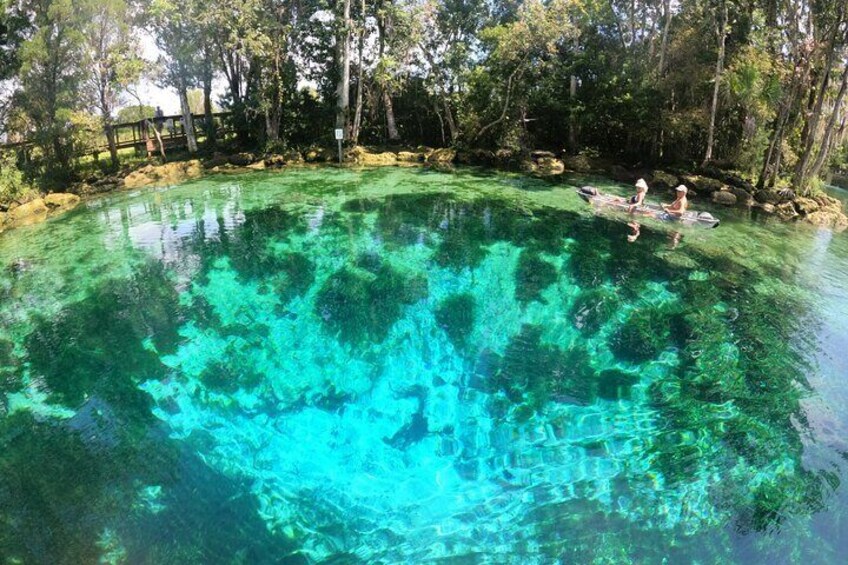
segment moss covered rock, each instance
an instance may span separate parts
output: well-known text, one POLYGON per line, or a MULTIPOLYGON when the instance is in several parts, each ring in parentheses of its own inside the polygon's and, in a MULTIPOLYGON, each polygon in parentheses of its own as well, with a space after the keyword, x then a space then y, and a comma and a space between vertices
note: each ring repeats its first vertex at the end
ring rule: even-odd
POLYGON ((651 183, 654 188, 666 190, 673 189, 681 183, 679 178, 675 175, 664 171, 659 170, 653 172, 651 175, 651 183))
POLYGON ((158 166, 148 165, 137 170, 126 176, 124 180, 124 186, 129 189, 137 188, 149 185, 168 185, 177 184, 202 175, 202 168, 200 160, 192 160, 188 161, 174 162, 158 166))
POLYGON ((12 208, 8 211, 8 219, 13 222, 19 223, 23 223, 35 220, 46 215, 49 210, 43 198, 37 198, 19 206, 12 208))
POLYGON ((454 162, 456 158, 456 150, 449 148, 440 148, 433 151, 427 155, 427 162, 439 164, 450 164, 454 162))
POLYGON ((52 193, 45 196, 44 201, 48 208, 54 209, 61 208, 69 208, 77 205, 80 200, 79 196, 75 194, 65 193, 52 193))
POLYGON ((734 206, 737 202, 737 196, 731 192, 722 190, 711 193, 711 198, 713 202, 723 205, 728 206, 734 206))

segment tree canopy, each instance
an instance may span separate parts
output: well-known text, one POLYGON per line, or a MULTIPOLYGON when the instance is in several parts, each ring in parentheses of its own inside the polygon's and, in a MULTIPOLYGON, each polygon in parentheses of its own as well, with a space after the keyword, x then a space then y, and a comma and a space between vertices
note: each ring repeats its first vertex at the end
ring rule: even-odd
MULTIPOLYGON (((236 145, 260 149, 331 143, 333 125, 343 126, 349 143, 457 146, 526 152, 538 148, 602 154, 625 162, 693 167, 712 164, 735 170, 765 188, 786 182, 805 192, 833 167, 845 166, 848 75, 848 8, 843 0, 292 0, 120 0, 72 2, 68 0, 5 0, 0 32, 0 114, 3 130, 35 142, 41 157, 33 161, 31 175, 73 175, 74 129, 82 114, 97 115, 107 140, 119 109, 148 102, 127 96, 143 77, 173 90, 188 124, 192 114, 211 114, 216 103, 231 113, 236 145), (144 35, 152 36, 162 55, 155 61, 143 61, 138 45, 144 35), (226 86, 221 100, 211 100, 215 80, 226 86)), ((211 117, 194 128, 210 150, 217 143, 211 117)), ((196 139, 189 139, 189 151, 202 150, 196 139)))

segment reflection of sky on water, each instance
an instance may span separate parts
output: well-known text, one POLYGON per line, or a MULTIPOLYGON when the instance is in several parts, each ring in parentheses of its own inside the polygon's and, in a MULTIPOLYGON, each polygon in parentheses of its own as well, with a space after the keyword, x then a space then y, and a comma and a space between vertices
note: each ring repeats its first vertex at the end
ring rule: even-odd
POLYGON ((225 201, 212 200, 207 193, 185 202, 164 204, 154 195, 153 201, 138 202, 121 208, 113 208, 103 212, 103 219, 107 229, 104 237, 106 248, 110 250, 129 246, 136 250, 143 251, 166 263, 186 262, 186 244, 189 240, 210 242, 219 239, 222 231, 229 233, 245 221, 245 216, 237 201, 238 191, 233 190, 230 198, 225 201))

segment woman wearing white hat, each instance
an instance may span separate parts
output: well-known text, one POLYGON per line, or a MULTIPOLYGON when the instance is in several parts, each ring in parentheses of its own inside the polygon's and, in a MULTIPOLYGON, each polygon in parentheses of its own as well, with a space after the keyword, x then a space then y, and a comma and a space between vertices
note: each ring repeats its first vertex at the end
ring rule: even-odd
POLYGON ((633 196, 627 201, 630 205, 628 211, 631 212, 637 207, 643 205, 646 194, 648 190, 648 185, 644 179, 641 178, 636 181, 635 185, 637 190, 637 194, 633 196))
POLYGON ((688 190, 686 186, 681 184, 676 189, 676 199, 670 204, 661 204, 666 213, 673 217, 679 218, 686 211, 688 204, 686 196, 688 190))

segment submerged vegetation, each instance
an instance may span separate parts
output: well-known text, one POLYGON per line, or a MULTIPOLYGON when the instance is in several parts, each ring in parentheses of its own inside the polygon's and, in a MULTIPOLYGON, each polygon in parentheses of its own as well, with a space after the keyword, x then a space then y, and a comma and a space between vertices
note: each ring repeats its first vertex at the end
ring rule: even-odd
MULTIPOLYGON (((0 551, 16 560, 201 562, 222 558, 260 562, 283 556, 295 563, 326 560, 401 561, 503 553, 542 563, 554 556, 623 560, 734 560, 735 535, 763 542, 755 555, 833 555, 838 540, 822 540, 809 532, 813 514, 830 508, 841 472, 810 467, 804 438, 811 430, 802 401, 812 393, 803 337, 810 329, 814 298, 766 257, 743 258, 730 223, 730 248, 718 253, 697 240, 665 252, 667 237, 645 225, 639 241, 623 250, 627 230, 615 222, 533 205, 523 196, 498 196, 501 179, 407 170, 356 172, 316 169, 277 177, 208 178, 167 192, 141 193, 33 230, 26 245, 38 247, 53 227, 99 226, 104 232, 67 240, 70 256, 4 263, 0 276, 0 364, 4 397, 0 432, 0 551), (368 197, 325 189, 354 175, 382 190, 409 182, 406 193, 368 197), (108 256, 84 251, 103 248, 103 242, 125 242, 108 256), (45 306, 36 297, 56 287, 63 296, 45 306), (90 262, 116 260, 108 269, 90 262)), ((779 249, 782 263, 798 266, 810 233, 779 249)), ((2 261, 19 256, 0 245, 2 261)))

